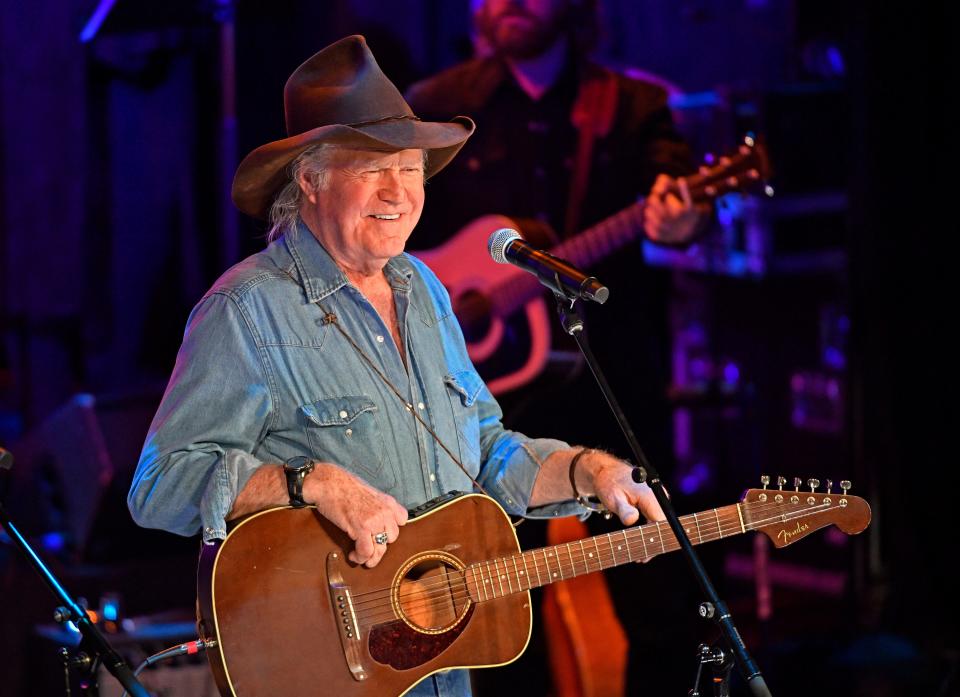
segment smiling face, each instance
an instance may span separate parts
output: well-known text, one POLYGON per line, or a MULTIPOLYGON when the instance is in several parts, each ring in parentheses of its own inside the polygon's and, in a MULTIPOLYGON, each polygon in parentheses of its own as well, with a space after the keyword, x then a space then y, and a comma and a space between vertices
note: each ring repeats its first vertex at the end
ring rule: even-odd
POLYGON ((303 176, 299 182, 305 196, 300 213, 305 223, 344 271, 367 275, 378 274, 389 259, 401 253, 421 214, 424 201, 424 162, 422 150, 413 149, 390 153, 336 148, 329 153, 327 175, 321 186, 314 186, 309 177, 303 176))

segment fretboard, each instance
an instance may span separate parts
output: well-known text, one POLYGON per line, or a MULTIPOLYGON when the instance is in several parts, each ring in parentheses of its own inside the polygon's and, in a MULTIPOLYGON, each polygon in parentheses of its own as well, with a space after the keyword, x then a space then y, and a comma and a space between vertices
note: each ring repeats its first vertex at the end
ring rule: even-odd
MULTIPOLYGON (((674 551, 681 548, 667 521, 660 521, 566 543, 475 563, 465 569, 464 580, 473 602, 482 602, 555 582, 633 562, 644 561, 658 555, 674 551)), ((691 542, 695 545, 740 534, 751 528, 743 522, 739 503, 719 508, 684 516, 679 519, 691 542)))

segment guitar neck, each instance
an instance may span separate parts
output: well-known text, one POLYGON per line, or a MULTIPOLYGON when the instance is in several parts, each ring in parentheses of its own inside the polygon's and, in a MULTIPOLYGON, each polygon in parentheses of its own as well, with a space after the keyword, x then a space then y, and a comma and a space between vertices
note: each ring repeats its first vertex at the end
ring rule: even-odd
MULTIPOLYGON (((576 266, 588 267, 604 259, 644 234, 643 217, 644 201, 639 201, 552 248, 549 253, 567 260, 576 266)), ((528 274, 521 274, 501 283, 488 292, 495 313, 505 317, 542 293, 543 287, 536 278, 528 274)))
MULTIPOLYGON (((469 567, 465 579, 470 595, 475 602, 482 602, 559 581, 629 563, 649 560, 653 557, 680 549, 680 544, 666 521, 660 521, 562 544, 528 551, 515 555, 475 563, 469 567)), ((680 517, 680 521, 692 544, 696 545, 737 535, 759 527, 745 521, 739 503, 680 517)))

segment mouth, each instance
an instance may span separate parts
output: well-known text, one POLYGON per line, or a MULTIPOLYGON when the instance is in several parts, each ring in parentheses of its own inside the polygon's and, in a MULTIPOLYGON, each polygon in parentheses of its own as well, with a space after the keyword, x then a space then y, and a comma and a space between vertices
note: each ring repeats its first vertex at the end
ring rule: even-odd
POLYGON ((369 218, 370 217, 380 220, 396 220, 400 218, 400 214, 370 214, 369 218))

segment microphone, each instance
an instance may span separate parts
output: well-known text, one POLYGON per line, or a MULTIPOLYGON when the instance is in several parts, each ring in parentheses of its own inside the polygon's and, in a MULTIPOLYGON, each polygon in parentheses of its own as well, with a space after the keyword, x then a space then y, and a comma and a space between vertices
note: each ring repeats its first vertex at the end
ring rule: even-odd
POLYGON ((537 276, 541 283, 555 293, 569 299, 581 298, 603 304, 609 298, 609 290, 594 277, 585 274, 571 264, 548 253, 528 245, 517 231, 509 228, 501 228, 492 233, 488 241, 488 250, 495 263, 509 263, 537 276))

